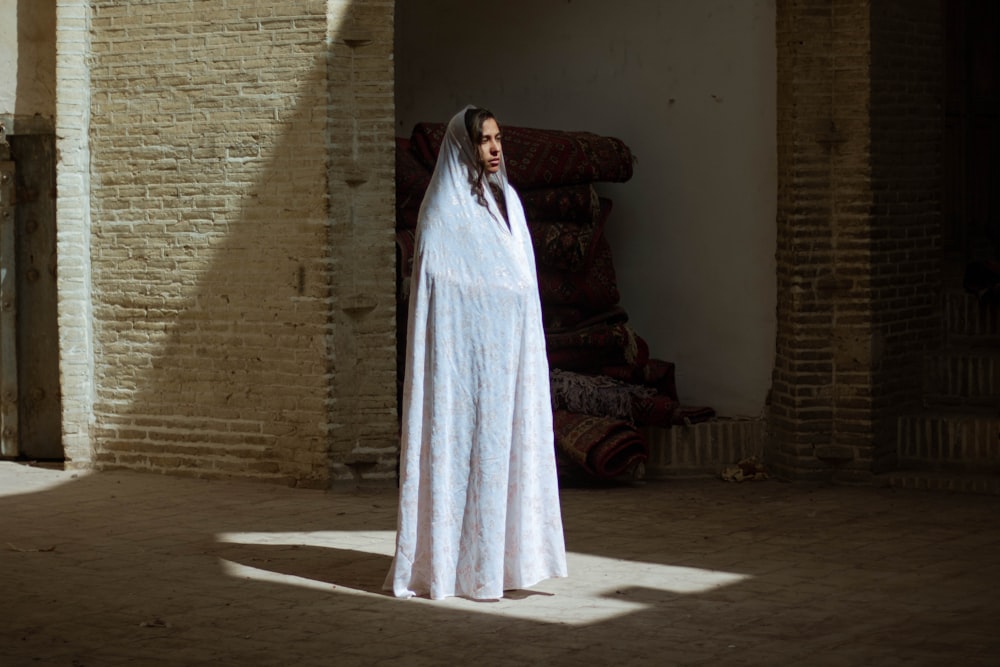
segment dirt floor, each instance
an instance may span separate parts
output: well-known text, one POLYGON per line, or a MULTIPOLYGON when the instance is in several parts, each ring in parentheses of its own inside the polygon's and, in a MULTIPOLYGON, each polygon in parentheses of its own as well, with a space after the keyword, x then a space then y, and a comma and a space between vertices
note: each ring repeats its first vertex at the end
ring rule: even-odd
POLYGON ((392 553, 396 490, 322 492, 243 482, 210 481, 128 473, 79 474, 0 462, 0 573, 3 619, 0 629, 0 666, 59 665, 74 667, 133 665, 535 665, 1000 665, 1000 595, 1000 498, 863 487, 800 486, 773 481, 730 483, 706 479, 610 488, 565 488, 561 494, 571 577, 546 582, 497 602, 398 600, 381 591, 392 553))

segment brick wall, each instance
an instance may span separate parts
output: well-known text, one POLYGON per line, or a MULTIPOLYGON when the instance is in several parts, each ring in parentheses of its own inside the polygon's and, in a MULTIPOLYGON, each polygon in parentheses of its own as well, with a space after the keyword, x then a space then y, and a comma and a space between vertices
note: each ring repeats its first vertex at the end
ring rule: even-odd
POLYGON ((768 458, 781 475, 802 479, 864 480, 893 454, 895 415, 918 399, 920 353, 932 340, 938 204, 936 178, 939 161, 935 152, 935 72, 941 71, 934 32, 939 23, 932 10, 933 2, 910 3, 813 0, 777 3, 779 192, 778 197, 778 330, 769 424, 771 439, 768 458), (910 139, 915 125, 923 129, 910 139))
MULTIPOLYGON (((266 478, 313 486, 336 480, 394 477, 396 445, 392 214, 393 123, 392 0, 285 0, 267 4, 226 0, 139 2, 58 0, 59 265, 61 361, 65 448, 73 466, 94 460, 99 466, 266 478)), ((778 96, 778 335, 769 422, 768 462, 781 475, 798 478, 862 479, 892 458, 894 414, 915 401, 920 352, 933 342, 938 209, 935 103, 940 23, 933 0, 777 1, 778 96)))
POLYGON ((873 360, 874 400, 874 447, 871 461, 876 471, 895 467, 897 417, 919 406, 924 353, 940 344, 941 321, 940 291, 942 175, 943 97, 943 15, 940 0, 881 0, 872 6, 872 85, 871 112, 873 209, 872 214, 872 287, 874 303, 873 322, 882 354, 873 360))
POLYGON ((392 211, 392 2, 297 0, 262 3, 219 0, 136 3, 93 0, 91 18, 91 234, 94 367, 93 446, 98 466, 275 479, 303 485, 323 485, 359 472, 371 478, 395 474, 395 403, 392 211))

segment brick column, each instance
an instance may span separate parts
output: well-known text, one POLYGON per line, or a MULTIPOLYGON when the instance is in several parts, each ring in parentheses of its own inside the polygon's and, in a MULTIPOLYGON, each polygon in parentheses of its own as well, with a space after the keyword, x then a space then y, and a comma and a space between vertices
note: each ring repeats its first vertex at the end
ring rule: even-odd
POLYGON ((91 431, 94 395, 94 364, 90 246, 91 224, 89 117, 90 113, 90 81, 88 64, 90 49, 90 0, 57 0, 56 28, 57 58, 56 64, 57 212, 57 275, 62 435, 67 468, 87 468, 92 462, 91 431))
POLYGON ((942 249, 942 164, 944 72, 943 13, 940 0, 877 0, 872 9, 872 76, 871 114, 873 203, 871 226, 873 325, 882 354, 873 359, 874 411, 872 465, 876 473, 895 467, 898 416, 919 407, 922 397, 925 352, 941 345, 943 312, 940 300, 942 249))
POLYGON ((931 340, 935 243, 937 155, 933 153, 933 102, 935 43, 921 41, 939 25, 930 8, 935 2, 919 2, 915 20, 901 2, 779 0, 777 5, 779 186, 777 226, 778 331, 769 425, 771 440, 768 457, 778 474, 797 479, 866 480, 894 451, 895 415, 919 398, 919 354, 931 340), (908 117, 927 125, 915 139, 896 123, 908 117), (922 77, 917 91, 913 89, 913 77, 922 77))
POLYGON ((328 87, 329 191, 333 277, 329 342, 333 367, 329 415, 332 476, 334 480, 381 479, 395 481, 398 446, 398 423, 396 417, 396 362, 394 197, 395 193, 393 24, 394 2, 386 0, 330 0, 328 87))

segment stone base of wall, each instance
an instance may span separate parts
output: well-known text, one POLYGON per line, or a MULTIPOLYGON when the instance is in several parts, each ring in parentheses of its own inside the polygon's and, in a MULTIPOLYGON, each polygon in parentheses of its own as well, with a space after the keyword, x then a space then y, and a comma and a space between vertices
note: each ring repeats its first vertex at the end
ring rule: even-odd
POLYGON ((686 426, 677 426, 670 428, 644 428, 642 432, 650 446, 651 452, 646 468, 646 479, 661 479, 683 477, 700 477, 719 476, 726 466, 733 465, 744 459, 754 457, 763 462, 766 437, 766 425, 764 419, 718 419, 714 421, 686 426))
POLYGON ((899 471, 877 476, 874 481, 879 485, 894 488, 952 493, 965 493, 1000 496, 1000 477, 994 474, 957 474, 945 471, 899 471))

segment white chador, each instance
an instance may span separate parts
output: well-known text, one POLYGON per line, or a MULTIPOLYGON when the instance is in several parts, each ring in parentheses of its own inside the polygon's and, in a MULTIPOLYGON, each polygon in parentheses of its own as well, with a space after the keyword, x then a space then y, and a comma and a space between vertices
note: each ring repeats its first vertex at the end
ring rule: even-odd
POLYGON ((420 209, 410 295, 405 379, 402 409, 400 496, 396 552, 385 586, 400 598, 423 594, 435 599, 456 595, 480 600, 501 598, 504 590, 527 588, 546 578, 567 576, 565 552, 555 466, 548 369, 532 247, 520 201, 508 181, 502 156, 498 173, 485 175, 499 188, 483 187, 479 196, 472 191, 480 162, 466 129, 463 111, 450 120, 430 185, 420 209), (494 199, 493 190, 506 196, 507 221, 494 199))

